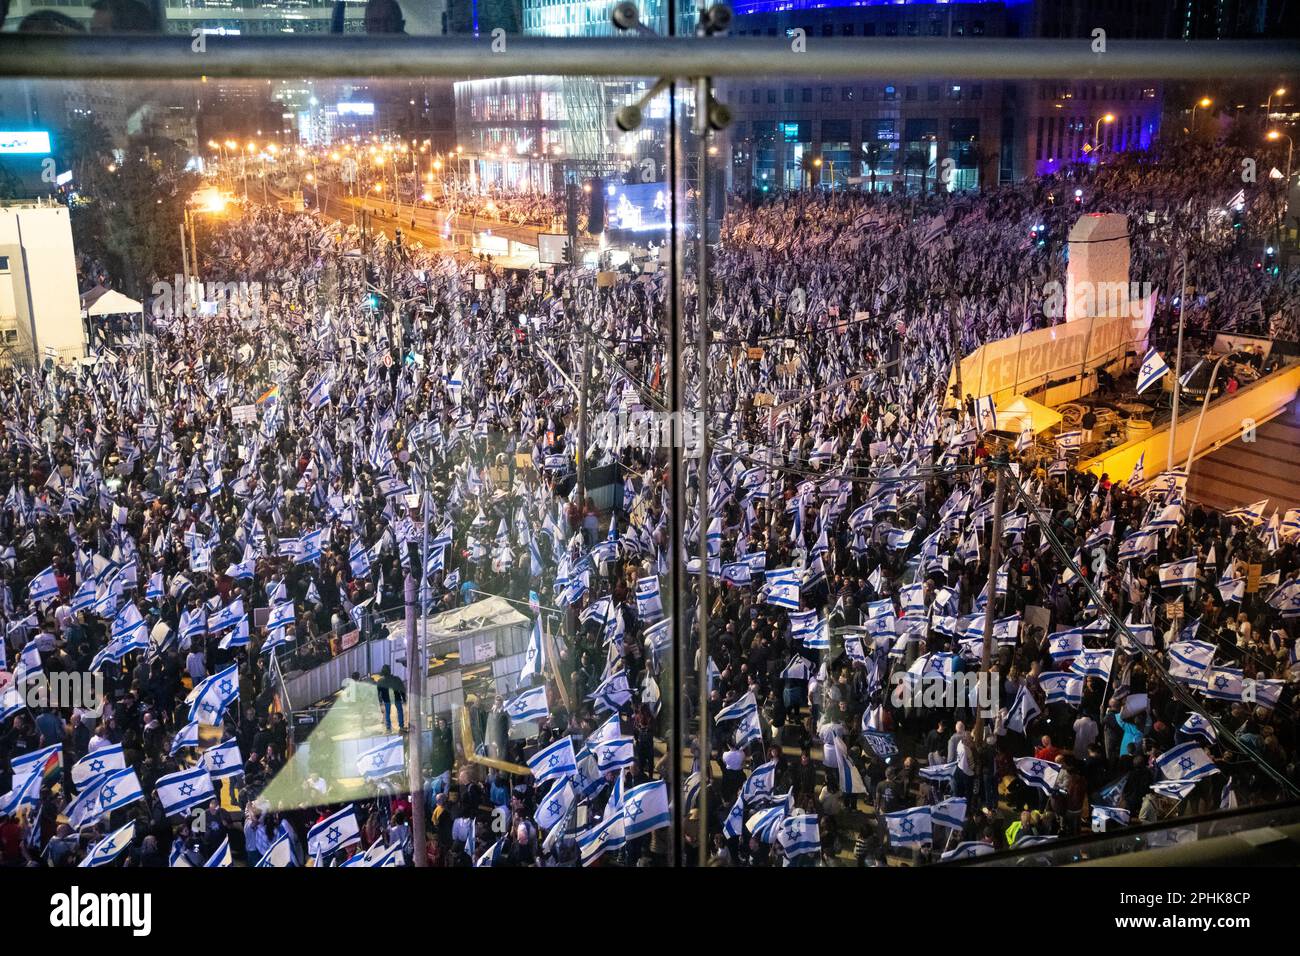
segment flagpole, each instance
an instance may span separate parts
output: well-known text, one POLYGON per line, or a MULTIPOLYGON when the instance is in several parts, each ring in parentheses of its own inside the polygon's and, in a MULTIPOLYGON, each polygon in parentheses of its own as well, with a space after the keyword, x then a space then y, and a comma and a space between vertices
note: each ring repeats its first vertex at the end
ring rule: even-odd
MULTIPOLYGON (((993 513, 992 517, 993 527, 989 556, 988 591, 983 632, 982 658, 980 672, 986 682, 990 678, 986 675, 991 674, 991 653, 995 615, 996 591, 996 581, 1001 556, 1006 470, 1008 466, 1000 442, 999 449, 992 463, 996 469, 996 481, 993 513)), ((974 736, 977 745, 983 744, 984 720, 984 707, 977 709, 974 736)))
POLYGON ((1187 309, 1187 287, 1186 282, 1187 254, 1184 248, 1182 258, 1181 291, 1179 301, 1179 317, 1175 363, 1171 422, 1167 446, 1167 470, 1172 471, 1174 467, 1174 448, 1178 422, 1181 391, 1181 369, 1185 320, 1187 309))

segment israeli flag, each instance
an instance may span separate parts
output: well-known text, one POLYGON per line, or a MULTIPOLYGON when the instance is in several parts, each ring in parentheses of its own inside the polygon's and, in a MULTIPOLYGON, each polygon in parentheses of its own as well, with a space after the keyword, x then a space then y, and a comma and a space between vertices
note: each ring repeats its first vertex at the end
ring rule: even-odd
POLYGON ((1058 448, 1063 451, 1076 451, 1082 447, 1083 438, 1081 430, 1072 430, 1058 434, 1056 442, 1058 448))
POLYGON ((292 602, 283 602, 272 607, 267 620, 266 627, 268 631, 283 627, 295 622, 295 609, 292 602))
POLYGON ((326 374, 322 374, 307 395, 306 401, 311 410, 317 410, 330 401, 330 389, 333 383, 333 376, 326 374))
POLYGON ((350 804, 314 825, 309 831, 307 837, 307 851, 310 856, 326 855, 360 842, 360 833, 354 805, 350 804))
POLYGON ((1198 563, 1195 555, 1181 560, 1158 566, 1159 583, 1162 588, 1193 587, 1197 582, 1198 563))
POLYGON ((1251 505, 1226 511, 1223 517, 1240 519, 1244 522, 1253 526, 1263 523, 1263 513, 1267 506, 1270 499, 1266 498, 1251 505))
POLYGON ((538 784, 553 779, 559 779, 577 772, 576 756, 571 738, 566 736, 542 749, 527 760, 530 772, 538 784))
POLYGON ((382 743, 359 754, 356 759, 358 772, 367 782, 381 779, 392 774, 402 773, 405 769, 405 754, 403 737, 398 736, 386 738, 382 743))
POLYGON ((990 854, 995 852, 995 848, 989 844, 977 841, 965 841, 945 852, 940 857, 941 861, 971 858, 990 854))
POLYGON ((1207 718, 1193 711, 1179 728, 1180 732, 1186 735, 1200 737, 1212 745, 1217 739, 1217 732, 1212 724, 1207 718))
POLYGON ((772 844, 778 826, 786 814, 787 805, 783 802, 774 806, 763 809, 751 815, 745 822, 745 827, 750 832, 751 836, 758 838, 762 843, 772 844))
POLYGON ((57 597, 59 593, 59 585, 52 565, 41 572, 30 582, 28 595, 28 599, 33 605, 57 597))
POLYGON ((934 805, 932 809, 932 821, 934 825, 939 825, 960 831, 964 828, 967 812, 967 803, 965 798, 950 798, 934 805))
POLYGON ((293 852, 289 834, 281 833, 270 845, 259 861, 255 864, 255 868, 285 868, 293 865, 293 852))
POLYGON ((1109 829, 1112 822, 1120 826, 1128 826, 1130 819, 1130 812, 1123 808, 1098 805, 1092 805, 1091 828, 1094 832, 1103 832, 1109 829))
POLYGON ((163 806, 166 815, 171 816, 183 813, 193 807, 202 805, 215 796, 215 790, 208 770, 201 765, 193 768, 159 777, 155 786, 155 792, 163 806))
POLYGON ((1070 672, 1058 671, 1042 672, 1039 676, 1039 685, 1043 689, 1047 703, 1065 703, 1072 707, 1077 707, 1081 705, 1083 692, 1083 678, 1070 672))
POLYGON ((215 779, 238 775, 243 772, 243 762, 237 739, 233 738, 206 750, 200 756, 200 767, 207 770, 211 777, 215 779))
POLYGON ((1199 779, 1219 772, 1209 755, 1198 743, 1188 742, 1177 746, 1161 755, 1154 763, 1165 779, 1182 781, 1199 779))
POLYGON ((929 805, 885 814, 890 846, 896 847, 920 847, 932 845, 933 810, 929 805))
MULTIPOLYGON (((14 715, 26 708, 26 699, 16 686, 11 684, 0 695, 0 722, 6 721, 14 715)), ((4 642, 0 641, 0 646, 4 642)))
POLYGON ((533 676, 544 676, 543 672, 545 664, 545 652, 542 635, 540 615, 534 618, 533 627, 525 654, 525 660, 519 675, 519 682, 524 682, 533 676))
POLYGON ((131 821, 121 828, 106 836, 97 843, 80 863, 78 867, 94 867, 103 866, 113 862, 130 844, 134 838, 136 825, 135 821, 131 821))
POLYGON ((511 721, 515 723, 544 720, 549 714, 549 705, 547 695, 546 685, 543 684, 528 690, 524 691, 508 702, 504 708, 511 721))
POLYGON ((71 769, 72 784, 79 790, 86 784, 103 774, 122 770, 126 768, 123 745, 117 744, 111 746, 99 748, 76 762, 71 769))
POLYGON ((1142 394, 1145 390, 1158 381, 1169 371, 1169 367, 1157 349, 1151 348, 1144 358, 1137 377, 1137 394, 1142 394))
POLYGON ((597 744, 593 749, 599 771, 603 774, 620 770, 633 765, 635 740, 628 736, 620 736, 597 744))
POLYGON ((742 795, 747 803, 752 803, 763 797, 772 795, 774 790, 777 761, 769 761, 753 770, 742 787, 742 795))
POLYGON ((834 767, 840 782, 840 789, 847 795, 862 795, 868 791, 856 767, 851 760, 844 740, 839 736, 832 738, 832 745, 826 748, 826 757, 829 762, 828 765, 834 767))
POLYGON ((659 580, 657 576, 653 575, 637 579, 635 592, 637 607, 638 617, 643 624, 649 624, 658 621, 664 617, 659 580))
POLYGON ((1058 662, 1076 657, 1083 651, 1083 628, 1074 628, 1064 631, 1055 632, 1049 636, 1048 641, 1049 652, 1054 662, 1058 662))
POLYGON ((1041 709, 1027 685, 1021 685, 1008 713, 1006 724, 1007 729, 1016 733, 1025 734, 1027 727, 1033 719, 1041 713, 1041 709))
POLYGON ((238 664, 232 664, 221 671, 204 679, 191 692, 187 699, 191 705, 189 713, 190 721, 215 726, 221 724, 226 708, 239 697, 238 664))
POLYGON ((106 814, 144 798, 143 792, 134 768, 128 768, 108 774, 99 790, 99 808, 101 813, 106 814))
POLYGON ((1215 651, 1215 645, 1200 641, 1179 641, 1168 646, 1168 673, 1171 678, 1196 688, 1204 687, 1210 664, 1215 651))
POLYGON ((1082 652, 1074 661, 1070 670, 1081 677, 1097 677, 1108 681, 1113 660, 1114 650, 1094 650, 1090 649, 1082 652))
POLYGON ((177 732, 168 755, 174 756, 183 748, 198 748, 200 741, 199 723, 191 722, 177 732))
POLYGON ((566 778, 553 784, 547 795, 540 800, 534 815, 534 819, 538 826, 545 830, 549 830, 565 819, 576 801, 576 791, 572 778, 566 778))
POLYGON ((1018 774, 1026 783, 1049 795, 1055 791, 1060 770, 1059 765, 1053 762, 1032 757, 1022 757, 1015 760, 1018 774))
POLYGON ((819 854, 821 849, 818 819, 816 815, 801 812, 784 818, 779 824, 775 833, 776 842, 780 845, 787 859, 793 859, 805 854, 819 854))
POLYGON ((625 816, 620 812, 611 814, 607 812, 606 818, 576 835, 582 866, 588 866, 602 855, 605 851, 618 849, 625 845, 625 816))
POLYGON ((739 837, 743 831, 744 823, 744 804, 743 797, 739 793, 723 823, 723 833, 729 839, 739 837))
POLYGON ((818 613, 815 609, 807 612, 795 612, 788 615, 790 623, 790 639, 807 639, 816 635, 818 628, 818 613))
POLYGON ((232 866, 233 862, 228 835, 219 848, 213 854, 204 865, 204 868, 224 868, 232 866))
POLYGON ((101 787, 108 778, 108 773, 89 781, 84 789, 67 805, 63 811, 73 829, 78 830, 98 822, 102 816, 99 799, 101 787))
POLYGON ((231 627, 235 626, 245 614, 242 598, 208 616, 207 629, 209 633, 217 633, 231 627))
POLYGON ((1207 698, 1237 702, 1242 701, 1243 691, 1243 670, 1239 668, 1215 667, 1208 676, 1202 691, 1207 698))
POLYGON ((715 724, 725 720, 740 719, 744 717, 749 713, 757 710, 756 698, 751 690, 743 696, 721 710, 715 717, 715 724))
POLYGON ((192 642, 195 638, 202 638, 207 633, 207 618, 201 607, 192 611, 186 611, 182 613, 179 625, 181 639, 192 642))
POLYGON ((625 821, 625 838, 629 840, 637 838, 669 824, 670 818, 668 791, 666 783, 660 779, 631 788, 626 793, 623 809, 625 821))
POLYGON ((1200 780, 1194 779, 1185 780, 1164 780, 1153 783, 1150 788, 1154 792, 1169 799, 1181 800, 1190 794, 1200 780))
POLYGON ((23 776, 13 775, 13 789, 7 794, 0 798, 0 816, 15 816, 21 808, 36 810, 40 804, 40 795, 43 775, 36 769, 23 776))

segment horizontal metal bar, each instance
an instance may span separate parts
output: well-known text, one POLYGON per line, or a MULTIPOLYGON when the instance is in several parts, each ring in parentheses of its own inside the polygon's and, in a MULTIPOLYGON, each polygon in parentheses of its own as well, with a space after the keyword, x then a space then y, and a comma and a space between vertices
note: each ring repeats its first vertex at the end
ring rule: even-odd
POLYGON ((971 79, 1155 79, 1159 80, 1279 78, 1300 72, 1300 44, 1268 41, 1168 41, 1108 40, 1105 53, 1092 52, 1092 39, 806 38, 804 52, 795 52, 791 40, 758 37, 662 38, 639 36, 600 38, 551 38, 506 36, 502 52, 493 52, 490 37, 321 36, 205 37, 204 52, 194 52, 190 36, 121 34, 103 36, 0 34, 0 77, 136 79, 334 77, 497 77, 519 75, 577 75, 647 77, 735 77, 832 76, 892 79, 935 76, 971 79))

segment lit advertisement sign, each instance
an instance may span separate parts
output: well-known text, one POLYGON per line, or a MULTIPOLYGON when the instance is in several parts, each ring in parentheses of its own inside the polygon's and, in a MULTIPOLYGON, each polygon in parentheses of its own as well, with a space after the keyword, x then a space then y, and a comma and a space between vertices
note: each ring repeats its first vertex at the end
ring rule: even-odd
POLYGON ((47 154, 51 152, 51 145, 49 133, 45 131, 0 131, 0 154, 47 154))
POLYGON ((663 183, 639 183, 625 185, 609 184, 606 204, 608 225, 613 229, 636 231, 665 230, 668 224, 668 186, 663 183))
POLYGON ((339 116, 374 116, 374 102, 341 102, 337 104, 337 112, 339 116))

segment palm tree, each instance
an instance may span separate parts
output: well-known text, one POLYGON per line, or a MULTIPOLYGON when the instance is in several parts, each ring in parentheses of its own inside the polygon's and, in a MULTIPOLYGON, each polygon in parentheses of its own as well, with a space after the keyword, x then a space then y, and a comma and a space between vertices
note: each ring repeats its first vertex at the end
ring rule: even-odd
POLYGON ((875 193, 877 169, 880 163, 881 153, 881 146, 877 143, 872 143, 864 146, 864 161, 867 166, 870 178, 870 191, 875 193))
POLYGON ((815 159, 810 152, 806 152, 801 156, 800 163, 800 167, 809 188, 815 183, 814 174, 818 167, 815 159))
POLYGON ((928 170, 930 161, 927 153, 921 150, 913 150, 908 153, 903 163, 905 169, 914 170, 920 169, 921 175, 921 187, 920 191, 922 195, 926 194, 928 183, 928 170))

